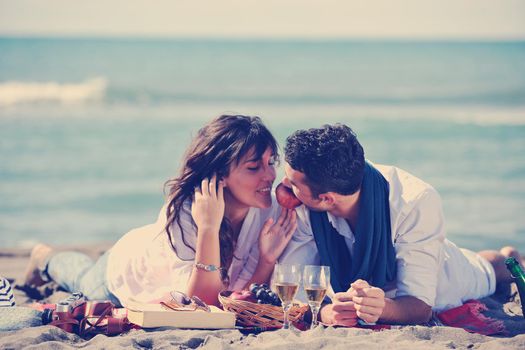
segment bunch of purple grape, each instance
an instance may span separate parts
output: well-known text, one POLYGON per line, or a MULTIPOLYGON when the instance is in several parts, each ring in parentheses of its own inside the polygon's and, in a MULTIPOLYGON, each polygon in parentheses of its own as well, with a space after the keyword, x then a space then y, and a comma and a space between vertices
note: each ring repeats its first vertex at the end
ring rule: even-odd
POLYGON ((281 302, 278 296, 270 289, 268 285, 264 283, 262 284, 252 283, 249 288, 249 291, 254 295, 257 300, 257 303, 262 304, 268 304, 276 306, 281 306, 281 302))

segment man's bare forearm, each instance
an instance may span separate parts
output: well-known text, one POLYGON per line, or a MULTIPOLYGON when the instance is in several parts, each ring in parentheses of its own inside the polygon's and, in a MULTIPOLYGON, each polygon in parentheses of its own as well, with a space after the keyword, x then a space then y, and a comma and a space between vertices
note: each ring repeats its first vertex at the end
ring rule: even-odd
POLYGON ((419 299, 412 296, 402 296, 393 299, 385 298, 385 306, 379 321, 383 323, 396 324, 419 324, 428 322, 430 320, 432 313, 431 307, 419 299))

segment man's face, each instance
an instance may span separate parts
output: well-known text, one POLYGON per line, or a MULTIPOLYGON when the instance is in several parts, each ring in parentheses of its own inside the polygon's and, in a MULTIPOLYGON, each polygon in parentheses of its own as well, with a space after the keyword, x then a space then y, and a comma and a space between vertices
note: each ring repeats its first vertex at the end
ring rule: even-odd
POLYGON ((286 161, 284 166, 285 176, 282 182, 287 187, 291 188, 297 198, 304 204, 309 208, 316 211, 326 211, 329 209, 322 199, 314 197, 309 187, 306 183, 305 174, 299 171, 294 170, 286 161))

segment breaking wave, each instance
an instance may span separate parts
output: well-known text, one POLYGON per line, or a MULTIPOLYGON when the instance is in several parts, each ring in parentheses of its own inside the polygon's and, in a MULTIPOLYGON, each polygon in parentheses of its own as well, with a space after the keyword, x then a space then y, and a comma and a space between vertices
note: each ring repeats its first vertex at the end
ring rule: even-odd
POLYGON ((0 107, 12 106, 19 104, 45 102, 51 102, 65 104, 75 104, 104 99, 108 83, 106 79, 101 77, 97 77, 78 83, 40 82, 33 82, 11 81, 0 83, 0 107))

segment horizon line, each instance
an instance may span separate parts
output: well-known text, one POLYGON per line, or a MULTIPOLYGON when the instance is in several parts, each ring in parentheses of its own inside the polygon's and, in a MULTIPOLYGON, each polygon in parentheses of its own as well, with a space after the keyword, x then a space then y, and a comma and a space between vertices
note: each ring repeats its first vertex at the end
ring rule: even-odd
POLYGON ((120 39, 131 40, 135 39, 146 40, 191 40, 214 41, 303 41, 307 42, 334 41, 364 41, 417 42, 521 42, 525 41, 525 36, 510 36, 492 37, 470 36, 459 37, 443 36, 416 36, 412 37, 404 36, 301 36, 246 36, 238 35, 234 36, 192 35, 154 34, 122 33, 107 34, 97 33, 48 33, 14 32, 0 32, 0 38, 5 39, 110 39, 108 40, 120 39))

